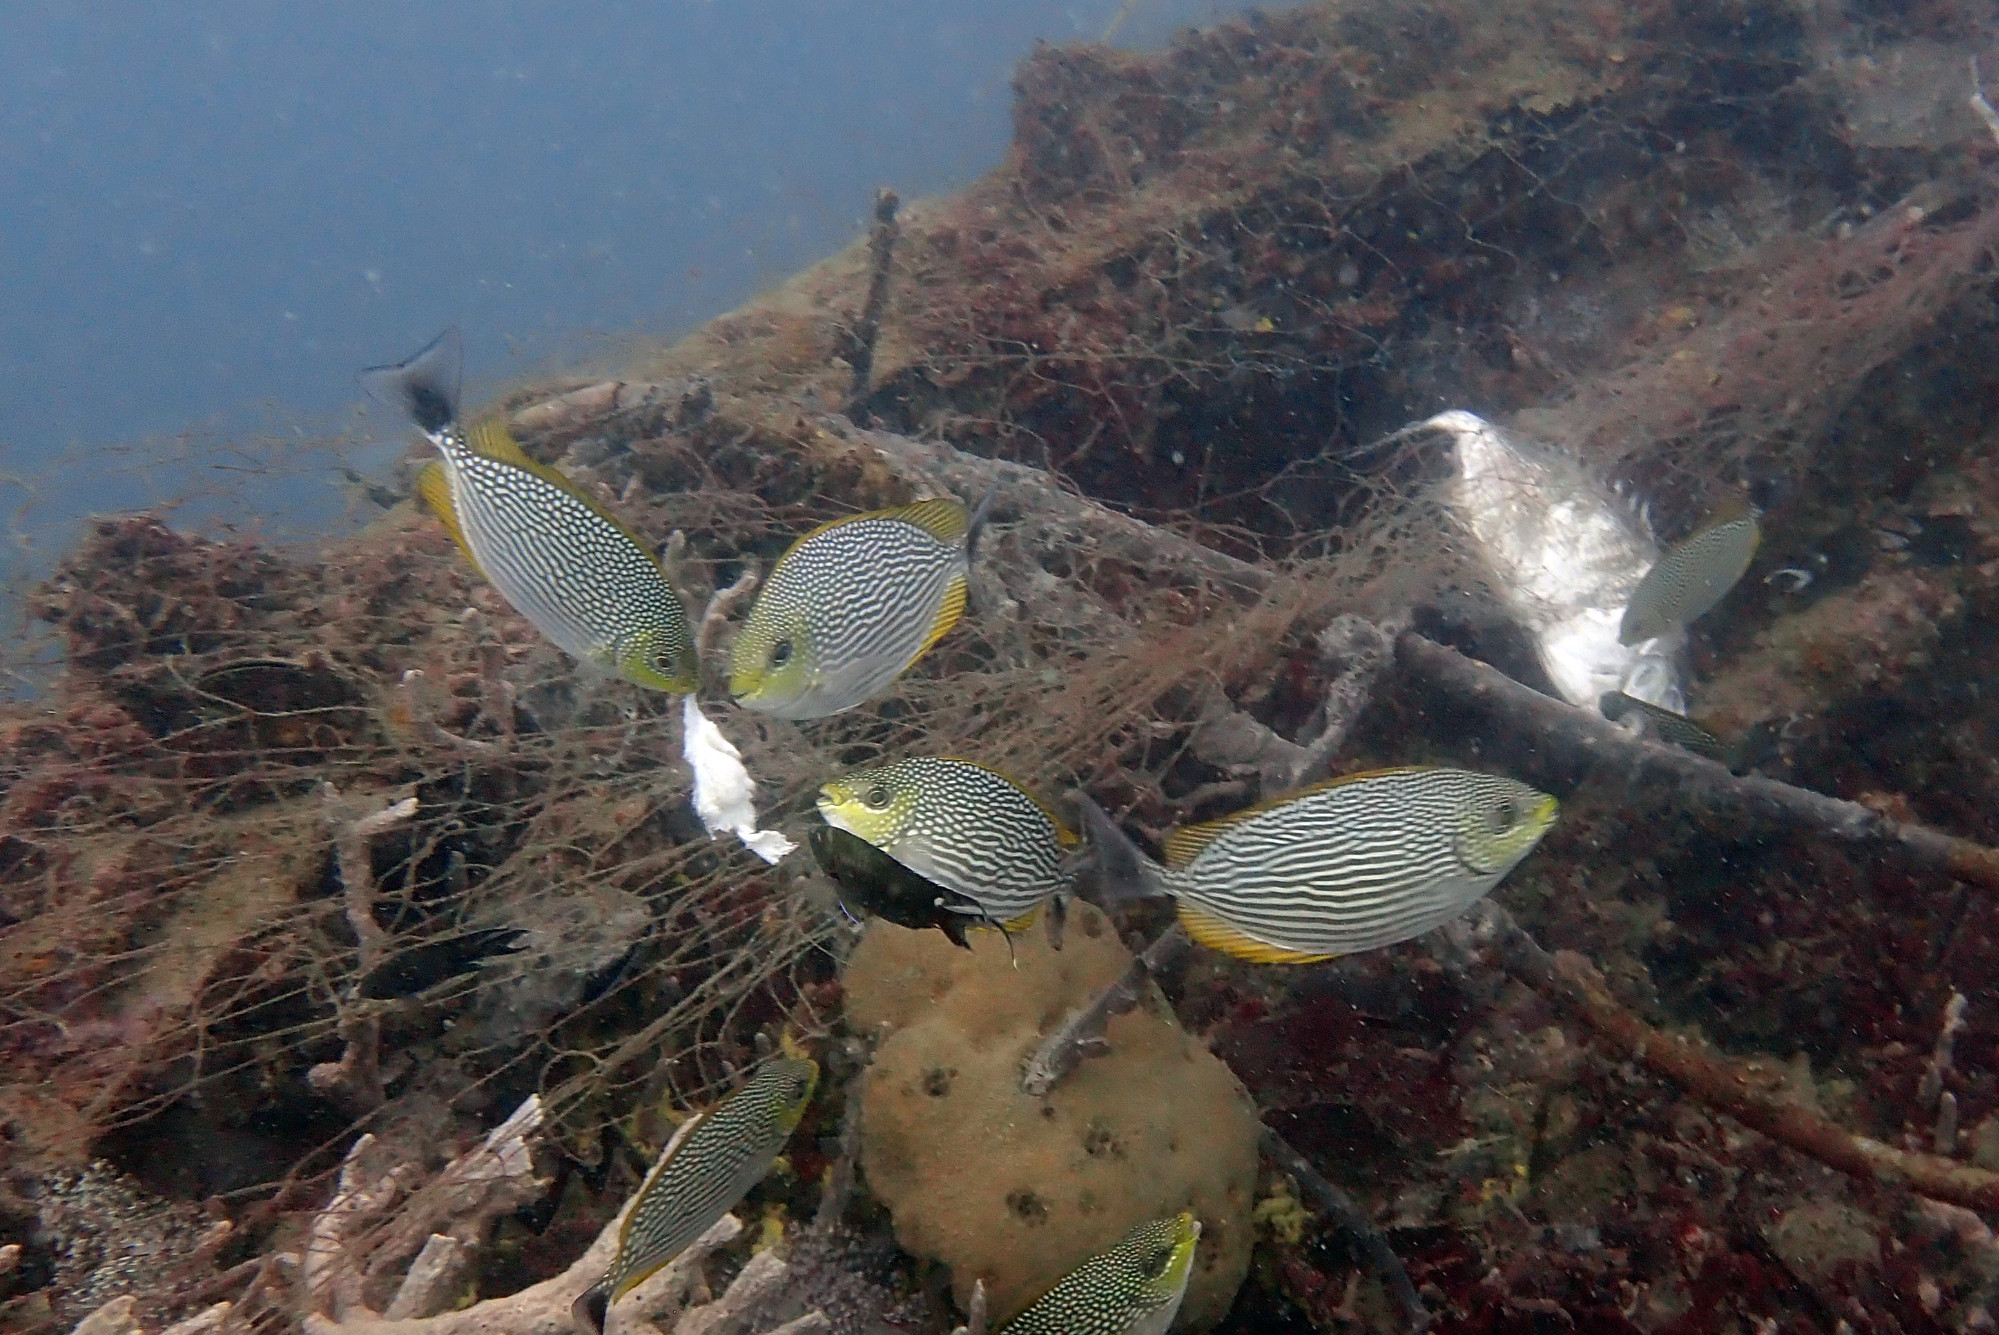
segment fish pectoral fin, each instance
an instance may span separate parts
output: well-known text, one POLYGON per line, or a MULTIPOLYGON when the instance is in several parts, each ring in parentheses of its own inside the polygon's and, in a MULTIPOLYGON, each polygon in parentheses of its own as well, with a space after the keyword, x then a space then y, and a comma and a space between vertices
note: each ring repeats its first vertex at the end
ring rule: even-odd
POLYGON ((417 479, 417 491, 424 503, 438 519, 475 568, 479 568, 479 563, 468 542, 455 510, 449 478, 442 460, 433 460, 422 466, 417 479))
POLYGON ((961 574, 954 577, 947 589, 925 640, 911 661, 912 664, 926 653, 946 634, 956 625, 965 610, 967 599, 967 582, 965 577, 961 574))
POLYGON ((476 452, 494 460, 528 472, 565 492, 623 533, 634 545, 657 561, 656 550, 613 513, 595 496, 577 484, 558 468, 535 460, 525 452, 503 421, 497 418, 488 418, 474 425, 466 434, 467 445, 476 452))
POLYGON ((1181 900, 1176 905, 1180 922, 1197 943, 1249 962, 1299 965, 1315 963, 1335 958, 1335 954, 1296 952, 1251 937, 1206 911, 1181 900))

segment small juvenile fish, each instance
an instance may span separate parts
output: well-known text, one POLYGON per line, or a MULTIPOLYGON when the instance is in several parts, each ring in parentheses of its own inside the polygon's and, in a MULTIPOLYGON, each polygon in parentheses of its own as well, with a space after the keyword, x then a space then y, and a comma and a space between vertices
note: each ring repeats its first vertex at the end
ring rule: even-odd
POLYGON ((961 948, 970 949, 966 931, 971 925, 1003 926, 989 917, 976 900, 925 879, 864 840, 844 830, 824 824, 809 831, 807 841, 817 863, 841 890, 843 909, 849 903, 897 925, 914 930, 936 927, 961 948))
MULTIPOLYGON (((974 762, 951 757, 925 757, 855 771, 823 786, 816 805, 827 825, 860 838, 928 882, 973 902, 975 916, 1015 930, 1027 925, 1044 902, 1067 891, 1072 880, 1064 859, 1077 837, 1043 805, 1004 775, 974 762)), ((935 923, 963 945, 963 928, 935 923)))
POLYGON ((647 547, 634 533, 557 469, 530 459, 499 421, 486 421, 464 431, 458 420, 463 355, 461 335, 454 326, 406 362, 362 371, 360 384, 373 398, 406 413, 441 454, 418 474, 419 493, 474 564, 514 607, 562 650, 645 687, 684 693, 698 686, 698 661, 685 607, 647 547))
POLYGON ((1222 819, 1180 828, 1166 838, 1167 867, 1150 864, 1101 810, 1085 800, 1088 831, 1107 890, 1114 896, 1169 894, 1189 935, 1202 944, 1253 962, 1306 964, 1409 940, 1455 917, 1489 892, 1538 842, 1556 818, 1557 799, 1509 778, 1440 767, 1407 767, 1352 774, 1222 819))
POLYGON ((1176 1216, 1141 1223, 1110 1249, 1083 1262, 1001 1329, 999 1335, 1165 1335, 1183 1302, 1201 1226, 1189 1211, 1176 1216))
POLYGON ((1728 759, 1728 747, 1717 737, 1699 724, 1683 715, 1619 692, 1609 692, 1601 698, 1599 708, 1605 718, 1617 723, 1631 717, 1641 722, 1645 733, 1659 740, 1725 764, 1728 759))
POLYGON ((990 495, 972 515, 955 499, 932 499, 897 508, 856 515, 819 526, 793 544, 774 566, 732 648, 730 693, 740 706, 792 720, 826 717, 860 705, 884 689, 955 625, 965 606, 969 565, 991 504, 990 495))
POLYGON ((1714 607, 1746 573, 1760 541, 1759 511, 1751 505, 1733 504, 1718 512, 1706 525, 1664 553, 1640 581, 1624 611, 1619 630, 1619 642, 1630 647, 1678 631, 1714 607))
POLYGON ((600 1335, 609 1306, 672 1260, 743 1198, 767 1173, 808 1106, 818 1079, 818 1065, 811 1060, 779 1057, 763 1063, 743 1087, 684 1127, 648 1174, 621 1227, 616 1255, 607 1273, 574 1301, 571 1315, 585 1335, 600 1335))

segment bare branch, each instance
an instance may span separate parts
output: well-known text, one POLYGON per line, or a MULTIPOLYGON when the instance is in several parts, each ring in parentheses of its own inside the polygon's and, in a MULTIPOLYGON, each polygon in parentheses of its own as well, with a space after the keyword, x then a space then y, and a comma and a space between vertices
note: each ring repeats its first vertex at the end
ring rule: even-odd
POLYGON ((1023 1070, 1021 1089, 1032 1097, 1043 1097, 1087 1057, 1106 1049, 1105 1030, 1110 1019, 1135 1008, 1147 980, 1171 967, 1192 945, 1183 928, 1176 922, 1131 961, 1124 972, 1085 1006, 1071 1011, 1035 1052, 1023 1070))

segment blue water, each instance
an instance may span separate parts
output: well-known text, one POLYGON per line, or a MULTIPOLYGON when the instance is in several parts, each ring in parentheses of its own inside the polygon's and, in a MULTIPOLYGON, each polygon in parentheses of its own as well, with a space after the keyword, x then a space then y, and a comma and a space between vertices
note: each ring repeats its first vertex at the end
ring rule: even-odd
MULTIPOLYGON (((34 534, 81 511, 147 503, 211 486, 178 465, 138 468, 107 444, 194 430, 197 453, 214 437, 394 433, 392 423, 355 420, 354 368, 402 356, 453 320, 468 330, 473 391, 568 361, 617 356, 601 339, 685 330, 853 237, 879 184, 912 196, 959 187, 998 161, 1008 134, 1010 69, 1035 40, 1100 36, 1120 1, 848 0, 790 4, 620 0, 577 7, 473 0, 354 4, 200 0, 171 5, 14 2, 0 10, 0 466, 39 480, 16 531, 34 534)), ((1118 40, 1155 41, 1178 24, 1234 8, 1200 0, 1136 4, 1118 40)), ((314 510, 332 490, 323 482, 267 504, 314 510)))

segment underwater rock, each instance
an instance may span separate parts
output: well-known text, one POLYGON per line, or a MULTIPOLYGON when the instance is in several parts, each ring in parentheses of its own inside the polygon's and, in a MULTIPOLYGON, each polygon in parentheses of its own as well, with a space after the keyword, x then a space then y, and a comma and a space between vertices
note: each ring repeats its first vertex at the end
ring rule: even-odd
POLYGON ((1009 1317, 1087 1257, 1110 1246, 1139 1221, 1192 1208, 1203 1229, 1178 1329, 1203 1331, 1224 1317, 1248 1268, 1260 1127, 1249 1100, 1230 1071, 1161 1009, 1145 1006, 1109 1021, 1107 1054, 1082 1065, 1043 1100, 1020 1091, 1020 1067, 1051 1027, 1119 975, 1131 959, 1099 910, 1075 904, 1062 952, 1053 952, 1039 929, 1016 934, 1011 945, 997 932, 974 932, 967 952, 938 935, 873 922, 844 974, 849 1022, 859 1032, 891 1027, 864 1081, 862 1164, 868 1183, 893 1213, 897 1239, 906 1251, 949 1264, 960 1305, 983 1277, 995 1314, 1009 1317))

